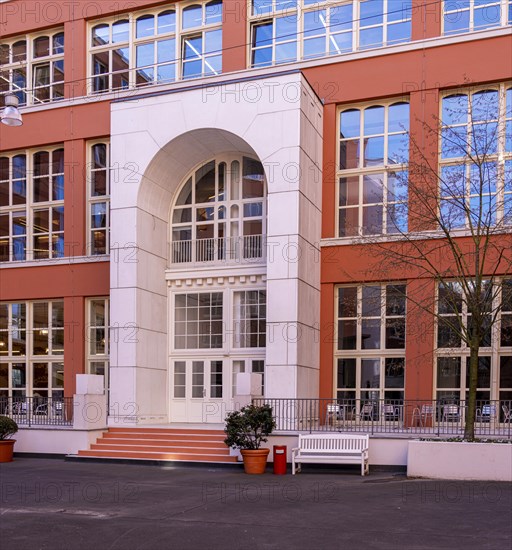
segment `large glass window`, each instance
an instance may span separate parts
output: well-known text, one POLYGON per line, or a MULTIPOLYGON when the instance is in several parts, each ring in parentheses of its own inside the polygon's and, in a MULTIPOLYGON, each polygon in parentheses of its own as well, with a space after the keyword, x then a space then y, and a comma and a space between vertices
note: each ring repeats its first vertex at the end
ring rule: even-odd
POLYGON ((172 82, 180 79, 220 74, 222 70, 222 1, 214 0, 183 7, 179 4, 170 6, 149 12, 137 12, 126 14, 123 18, 92 23, 90 31, 90 60, 91 92, 96 93, 105 91, 172 82))
POLYGON ((64 301, 38 302, 0 303, 0 397, 51 397, 56 398, 63 397, 64 387, 64 301))
POLYGON ((264 257, 264 236, 266 232, 266 195, 264 171, 261 163, 248 157, 236 157, 211 161, 198 168, 186 181, 178 193, 172 213, 172 239, 171 262, 176 264, 195 262, 231 262, 254 261, 264 257))
POLYGON ((266 339, 266 291, 262 290, 253 290, 249 291, 235 292, 234 297, 234 347, 247 348, 252 348, 265 347, 266 339))
MULTIPOLYGON (((471 329, 472 317, 468 309, 467 301, 459 283, 455 282, 446 282, 438 286, 437 311, 438 315, 437 330, 436 375, 437 398, 445 402, 467 399, 469 384, 469 357, 470 351, 463 337, 471 329)), ((489 311, 488 319, 484 314, 484 326, 487 318, 487 328, 484 332, 480 348, 477 388, 477 398, 480 402, 492 399, 512 399, 511 371, 512 341, 511 335, 512 317, 512 280, 505 279, 496 282, 494 287, 487 281, 483 283, 482 294, 493 297, 493 303, 488 305, 489 311), (496 316, 494 327, 491 327, 493 316, 496 316)))
POLYGON ((511 225, 512 221, 512 87, 509 83, 472 92, 446 95, 442 100, 442 130, 440 148, 440 218, 443 226, 451 229, 475 227, 488 227, 497 224, 511 225))
POLYGON ((407 169, 409 142, 409 104, 405 102, 397 102, 389 104, 372 105, 365 107, 354 107, 342 108, 339 113, 338 188, 338 237, 348 237, 362 235, 397 234, 407 232, 407 169))
POLYGON ((224 344, 223 321, 223 294, 219 292, 212 293, 198 293, 176 294, 174 304, 174 349, 203 349, 222 348, 224 344))
POLYGON ((338 288, 336 309, 337 313, 337 339, 335 355, 337 398, 342 399, 390 399, 403 399, 405 372, 405 330, 406 310, 405 285, 401 284, 352 286, 338 288))
POLYGON ((7 92, 13 92, 18 98, 21 105, 28 104, 36 105, 50 101, 55 101, 64 98, 64 32, 59 30, 42 35, 17 37, 0 42, 0 96, 7 92))
POLYGON ((0 156, 0 261, 17 261, 37 259, 64 257, 64 150, 59 148, 45 151, 23 151, 0 156))
POLYGON ((95 143, 90 145, 90 157, 88 165, 89 214, 88 221, 89 238, 88 243, 88 254, 93 255, 108 254, 109 250, 110 222, 110 164, 109 143, 95 143))
POLYGON ((109 302, 108 298, 92 298, 87 301, 87 327, 86 352, 87 372, 90 374, 103 375, 105 379, 105 387, 108 388, 109 352, 109 302))
POLYGON ((512 3, 508 0, 445 0, 443 3, 443 29, 445 35, 462 33, 487 29, 512 23, 512 3))
POLYGON ((253 0, 251 18, 251 67, 264 66, 329 55, 336 55, 370 48, 374 48, 411 41, 411 0, 358 0, 333 2, 310 0, 283 1, 279 0, 253 0))

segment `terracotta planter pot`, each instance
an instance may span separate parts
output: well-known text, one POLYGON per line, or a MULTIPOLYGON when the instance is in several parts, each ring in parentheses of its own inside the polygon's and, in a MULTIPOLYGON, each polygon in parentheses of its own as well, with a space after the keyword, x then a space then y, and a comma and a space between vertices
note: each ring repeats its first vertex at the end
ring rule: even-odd
POLYGON ((269 449, 259 449, 257 450, 241 450, 242 455, 244 463, 244 469, 246 474, 263 474, 266 468, 267 458, 270 451, 269 449))
POLYGON ((13 461, 13 451, 14 445, 16 440, 9 439, 7 440, 0 440, 0 463, 10 462, 13 461))

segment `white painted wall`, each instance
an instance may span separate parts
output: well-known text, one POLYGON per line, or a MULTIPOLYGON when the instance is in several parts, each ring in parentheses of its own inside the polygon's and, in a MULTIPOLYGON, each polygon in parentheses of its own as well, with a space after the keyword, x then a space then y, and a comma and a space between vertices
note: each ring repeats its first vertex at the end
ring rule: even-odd
POLYGON ((465 480, 505 481, 512 481, 512 444, 489 443, 450 442, 424 441, 408 441, 407 475, 411 477, 420 477, 440 479, 465 480))
POLYGON ((168 422, 167 295, 164 273, 168 265, 170 207, 175 192, 187 174, 197 165, 223 153, 237 152, 255 155, 264 165, 268 187, 268 199, 267 324, 272 338, 267 345, 265 387, 267 397, 316 397, 318 393, 320 284, 319 248, 321 215, 322 109, 320 103, 300 73, 243 83, 243 87, 231 84, 115 103, 111 113, 111 160, 114 170, 111 187, 111 309, 110 406, 124 423, 168 422))
POLYGON ((68 454, 75 454, 80 450, 88 449, 91 444, 96 442, 96 439, 100 437, 104 430, 76 430, 68 428, 20 428, 13 438, 16 440, 14 452, 27 453, 68 454))

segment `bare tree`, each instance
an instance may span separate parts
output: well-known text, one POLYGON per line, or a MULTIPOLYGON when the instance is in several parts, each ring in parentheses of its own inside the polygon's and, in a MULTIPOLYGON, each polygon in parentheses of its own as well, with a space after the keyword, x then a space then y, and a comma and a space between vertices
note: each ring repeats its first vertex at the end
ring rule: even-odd
POLYGON ((442 99, 442 116, 416 122, 414 132, 409 133, 410 160, 407 173, 397 171, 395 179, 388 178, 388 187, 385 191, 392 200, 388 201, 388 236, 365 235, 360 238, 362 244, 372 243, 376 256, 375 269, 380 280, 398 269, 406 275, 433 280, 437 287, 437 297, 407 292, 408 303, 431 314, 432 320, 445 347, 458 347, 462 341, 469 350, 469 377, 464 438, 474 440, 479 359, 482 347, 496 346, 497 324, 503 305, 512 303, 512 283, 502 277, 512 273, 512 93, 496 86, 481 90, 465 90, 442 99))

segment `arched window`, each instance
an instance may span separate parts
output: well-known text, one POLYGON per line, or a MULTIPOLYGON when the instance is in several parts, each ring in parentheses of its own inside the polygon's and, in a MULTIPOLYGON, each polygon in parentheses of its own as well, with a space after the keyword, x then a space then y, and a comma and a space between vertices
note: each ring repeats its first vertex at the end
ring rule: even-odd
POLYGON ((263 166, 260 162, 248 157, 232 157, 212 160, 199 167, 188 177, 178 193, 172 213, 172 238, 171 263, 193 263, 197 262, 258 260, 264 256, 264 237, 266 230, 266 190, 263 166))

